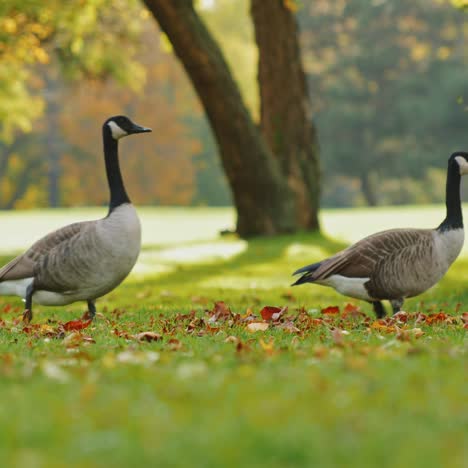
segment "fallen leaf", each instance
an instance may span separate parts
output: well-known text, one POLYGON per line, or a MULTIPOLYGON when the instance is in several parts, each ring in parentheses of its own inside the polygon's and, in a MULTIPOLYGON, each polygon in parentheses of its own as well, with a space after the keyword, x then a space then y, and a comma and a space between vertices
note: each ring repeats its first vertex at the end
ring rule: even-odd
POLYGON ((148 342, 159 341, 163 339, 162 335, 159 334, 154 332, 148 331, 144 332, 141 332, 135 335, 134 336, 135 339, 139 341, 144 341, 148 342))
POLYGON ((69 334, 69 335, 64 338, 63 342, 62 342, 65 347, 69 348, 78 346, 82 341, 82 335, 78 332, 76 331, 69 334))
POLYGON ((247 330, 251 332, 264 331, 268 329, 269 328, 269 324, 268 323, 260 322, 252 322, 247 325, 247 330))
POLYGON ((81 330, 86 328, 89 327, 92 322, 92 320, 84 320, 86 321, 78 320, 73 320, 63 324, 62 326, 65 331, 81 330))
POLYGON ((266 342, 262 339, 259 340, 260 345, 265 352, 269 355, 272 355, 274 352, 274 339, 273 337, 267 342, 266 342))
POLYGON ((321 310, 321 312, 322 314, 331 315, 339 314, 340 310, 338 306, 330 306, 321 310))
POLYGON ((331 334, 333 341, 335 345, 340 347, 344 347, 344 343, 343 332, 338 328, 334 328, 331 332, 331 334))
POLYGON ((273 306, 265 306, 260 312, 261 317, 265 320, 272 320, 272 319, 275 314, 279 314, 282 310, 281 308, 273 306))
POLYGON ((171 338, 168 342, 169 348, 171 351, 175 351, 180 350, 183 346, 182 342, 179 340, 175 338, 171 338))
POLYGON ((291 321, 287 321, 287 322, 281 324, 280 327, 281 328, 286 331, 290 333, 299 333, 301 332, 300 329, 295 326, 291 321))

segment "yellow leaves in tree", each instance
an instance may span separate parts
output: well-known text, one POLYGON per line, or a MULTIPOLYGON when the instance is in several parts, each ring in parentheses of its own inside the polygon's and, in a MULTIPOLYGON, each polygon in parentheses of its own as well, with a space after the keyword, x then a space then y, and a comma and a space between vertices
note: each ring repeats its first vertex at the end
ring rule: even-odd
POLYGON ((297 0, 283 0, 283 4, 285 8, 289 10, 293 13, 295 13, 297 12, 299 8, 299 4, 297 0))

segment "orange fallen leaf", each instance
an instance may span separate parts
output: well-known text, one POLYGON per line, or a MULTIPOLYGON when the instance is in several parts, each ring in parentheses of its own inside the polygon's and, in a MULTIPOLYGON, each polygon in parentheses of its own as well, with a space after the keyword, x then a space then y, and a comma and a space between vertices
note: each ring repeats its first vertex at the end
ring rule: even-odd
POLYGON ((447 314, 443 312, 441 312, 437 313, 431 314, 427 316, 426 321, 427 324, 438 323, 443 322, 447 320, 448 316, 447 314))
POLYGON ((81 330, 86 328, 91 324, 92 320, 88 320, 84 321, 80 320, 74 320, 72 321, 66 322, 66 323, 62 325, 64 330, 67 331, 81 330))
POLYGON ((260 331, 264 331, 268 329, 269 328, 269 324, 268 323, 260 322, 252 322, 247 325, 247 330, 248 330, 253 333, 254 332, 260 331))
POLYGON ((332 315, 339 314, 340 310, 338 306, 330 306, 321 310, 322 315, 323 314, 327 314, 332 315))

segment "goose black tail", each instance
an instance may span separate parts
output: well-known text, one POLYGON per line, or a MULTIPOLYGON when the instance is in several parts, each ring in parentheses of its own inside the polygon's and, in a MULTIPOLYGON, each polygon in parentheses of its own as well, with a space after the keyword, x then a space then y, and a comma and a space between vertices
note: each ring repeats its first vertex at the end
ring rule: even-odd
POLYGON ((312 282, 315 281, 311 278, 313 273, 321 266, 322 262, 319 262, 300 268, 293 273, 293 276, 299 274, 303 274, 296 282, 291 285, 292 286, 303 284, 308 282, 312 282))

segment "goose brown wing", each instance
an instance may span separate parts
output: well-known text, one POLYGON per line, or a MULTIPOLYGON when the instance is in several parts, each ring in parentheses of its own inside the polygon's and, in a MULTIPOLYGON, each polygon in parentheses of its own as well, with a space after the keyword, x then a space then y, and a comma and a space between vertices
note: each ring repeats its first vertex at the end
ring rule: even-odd
POLYGON ((35 243, 24 253, 11 261, 0 269, 0 281, 15 280, 33 277, 35 273, 35 268, 39 260, 48 254, 52 250, 61 244, 68 241, 77 235, 90 221, 85 222, 74 223, 59 229, 47 235, 35 243))
POLYGON ((388 260, 392 259, 396 261, 398 257, 404 250, 430 242, 432 238, 431 230, 415 229, 395 229, 374 234, 360 241, 330 258, 322 262, 321 266, 314 272, 310 279, 314 281, 325 279, 334 274, 342 275, 351 278, 370 278, 379 267, 388 260))

